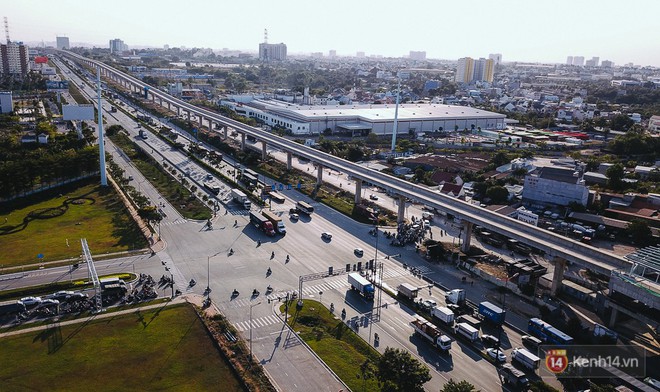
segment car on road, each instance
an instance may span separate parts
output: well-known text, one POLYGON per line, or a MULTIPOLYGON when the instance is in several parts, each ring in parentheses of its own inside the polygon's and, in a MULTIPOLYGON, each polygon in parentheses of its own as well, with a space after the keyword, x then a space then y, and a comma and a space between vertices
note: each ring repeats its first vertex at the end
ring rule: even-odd
POLYGON ((359 257, 363 256, 364 252, 365 251, 361 248, 355 248, 354 250, 354 254, 359 257))
POLYGON ((332 234, 329 232, 324 232, 321 234, 321 238, 327 240, 331 240, 332 238, 332 234))
POLYGON ((434 307, 437 306, 437 302, 435 300, 431 299, 423 299, 425 300, 420 300, 420 306, 428 310, 430 310, 434 307))
POLYGON ((523 335, 521 339, 522 339, 522 343, 527 346, 536 349, 543 343, 541 340, 533 336, 527 335, 523 335))
POLYGON ((378 196, 374 194, 370 194, 369 198, 372 200, 378 200, 379 198, 378 196))
POLYGON ((299 212, 298 208, 297 208, 293 207, 295 208, 290 208, 289 213, 292 214, 297 214, 299 212))
POLYGON ((60 301, 56 299, 43 299, 41 303, 39 305, 40 307, 51 306, 56 306, 60 304, 60 301))
POLYGON ((86 300, 89 298, 88 297, 85 293, 79 292, 75 292, 68 297, 67 296, 67 301, 70 302, 78 301, 82 300, 86 300))
POLYGON ((39 304, 43 301, 40 297, 28 296, 30 297, 24 297, 19 300, 20 303, 27 307, 34 306, 39 304))
POLYGON ((503 352, 498 349, 492 348, 488 348, 486 351, 487 355, 494 361, 499 362, 506 362, 506 356, 503 352))
POLYGON ((69 291, 63 290, 52 294, 52 298, 57 300, 60 301, 66 300, 66 299, 75 294, 73 291, 69 291))
POLYGON ((499 339, 496 337, 492 335, 484 334, 481 338, 484 345, 484 346, 489 347, 498 348, 500 344, 499 339))
POLYGON ((297 213, 294 213, 290 214, 290 219, 294 220, 298 220, 299 218, 299 214, 297 213))

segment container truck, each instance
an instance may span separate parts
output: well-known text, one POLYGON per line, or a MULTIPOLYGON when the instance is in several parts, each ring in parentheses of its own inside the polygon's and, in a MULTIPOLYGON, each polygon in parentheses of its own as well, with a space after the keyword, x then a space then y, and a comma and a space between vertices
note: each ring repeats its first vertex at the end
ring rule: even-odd
POLYGON ((348 283, 351 285, 351 289, 357 291, 367 299, 370 300, 374 298, 374 292, 375 290, 373 284, 363 277, 358 273, 350 273, 348 276, 348 283))
POLYGON ((470 325, 476 329, 479 330, 481 326, 481 321, 469 315, 463 315, 459 316, 458 318, 458 322, 466 323, 470 325))
POLYGON ((501 325, 505 322, 506 311, 499 307, 489 302, 486 301, 479 304, 478 312, 481 317, 486 321, 493 324, 497 325, 501 325))
POLYGON ((454 321, 455 317, 454 313, 449 308, 445 307, 439 307, 435 306, 431 312, 432 316, 440 320, 444 324, 449 326, 453 326, 454 321))
POLYGON ((278 233, 284 235, 286 234, 286 228, 284 223, 281 217, 272 212, 272 211, 263 209, 261 213, 267 219, 272 223, 273 227, 276 231, 278 233))
POLYGON ((238 189, 232 189, 231 192, 231 196, 234 201, 240 204, 248 211, 251 207, 251 203, 249 199, 245 193, 238 189))
POLYGON ((526 390, 529 385, 529 381, 526 376, 523 372, 517 369, 510 364, 503 364, 500 370, 500 376, 504 384, 512 386, 518 390, 526 390))
POLYGON ((529 351, 523 348, 516 348, 512 350, 511 357, 512 355, 512 361, 516 361, 520 364, 528 369, 533 370, 538 369, 540 362, 540 358, 529 351))
POLYGON ((259 214, 254 212, 250 212, 250 220, 256 228, 264 232, 269 236, 274 236, 275 234, 272 223, 266 218, 259 214))
POLYGON ((410 284, 406 283, 403 283, 398 286, 397 291, 398 291, 398 295, 406 298, 410 300, 414 300, 418 295, 419 289, 416 287, 410 284))
POLYGON ((411 324, 415 331, 415 334, 424 338, 430 342, 434 346, 447 353, 451 348, 451 338, 445 335, 435 326, 427 321, 417 319, 413 321, 412 320, 411 324))
POLYGON ((479 337, 479 333, 477 329, 466 323, 457 323, 454 330, 456 335, 463 337, 467 339, 471 342, 475 342, 479 337))
POLYGON ((461 289, 454 289, 447 292, 446 291, 445 298, 445 302, 461 306, 465 304, 466 295, 465 294, 465 290, 461 289))

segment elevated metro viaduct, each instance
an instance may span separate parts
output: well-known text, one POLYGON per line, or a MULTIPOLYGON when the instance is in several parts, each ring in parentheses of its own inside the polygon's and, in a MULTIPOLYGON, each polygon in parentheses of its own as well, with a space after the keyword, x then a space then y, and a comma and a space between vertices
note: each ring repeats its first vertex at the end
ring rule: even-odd
POLYGON ((200 127, 207 125, 209 130, 220 130, 227 139, 229 126, 241 134, 241 148, 245 149, 246 134, 251 136, 262 142, 262 158, 266 160, 268 144, 287 153, 287 169, 292 169, 292 155, 305 158, 317 164, 317 183, 323 182, 323 170, 327 168, 345 173, 356 180, 355 202, 360 204, 362 182, 365 181, 384 189, 398 199, 398 220, 403 221, 405 214, 405 203, 408 199, 457 217, 462 223, 461 238, 462 250, 467 251, 470 246, 471 233, 475 224, 541 250, 554 259, 555 265, 552 287, 553 295, 560 289, 566 263, 571 262, 605 275, 610 276, 613 269, 629 269, 630 262, 616 255, 499 214, 484 209, 377 171, 372 170, 334 156, 277 136, 261 129, 251 127, 206 109, 197 107, 146 84, 140 80, 100 62, 66 51, 56 52, 93 68, 100 68, 102 76, 132 92, 143 94, 145 98, 178 114, 196 115, 200 127))

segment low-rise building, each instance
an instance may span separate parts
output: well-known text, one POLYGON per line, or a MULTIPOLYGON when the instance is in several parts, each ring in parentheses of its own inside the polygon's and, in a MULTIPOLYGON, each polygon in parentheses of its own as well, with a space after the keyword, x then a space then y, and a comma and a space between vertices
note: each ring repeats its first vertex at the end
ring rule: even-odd
POLYGON ((560 205, 565 206, 572 202, 576 202, 586 206, 588 201, 589 192, 579 172, 574 169, 559 167, 542 167, 536 172, 530 173, 525 177, 524 188, 522 196, 524 202, 533 204, 552 205, 560 205))

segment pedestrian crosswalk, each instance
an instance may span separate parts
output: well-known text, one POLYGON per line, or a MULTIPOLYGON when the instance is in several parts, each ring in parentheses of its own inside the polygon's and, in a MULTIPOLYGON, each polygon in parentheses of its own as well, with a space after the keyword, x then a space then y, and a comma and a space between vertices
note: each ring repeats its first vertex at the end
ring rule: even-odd
POLYGON ((241 208, 239 209, 227 208, 227 210, 228 214, 232 215, 236 215, 245 216, 249 214, 249 211, 241 208))
POLYGON ((188 222, 184 219, 180 219, 178 218, 172 221, 162 221, 160 222, 160 226, 172 226, 182 224, 188 222))
POLYGON ((274 315, 270 315, 252 319, 250 325, 250 320, 243 321, 234 323, 233 326, 240 332, 248 331, 250 328, 254 329, 264 327, 275 324, 284 322, 281 319, 274 315))

